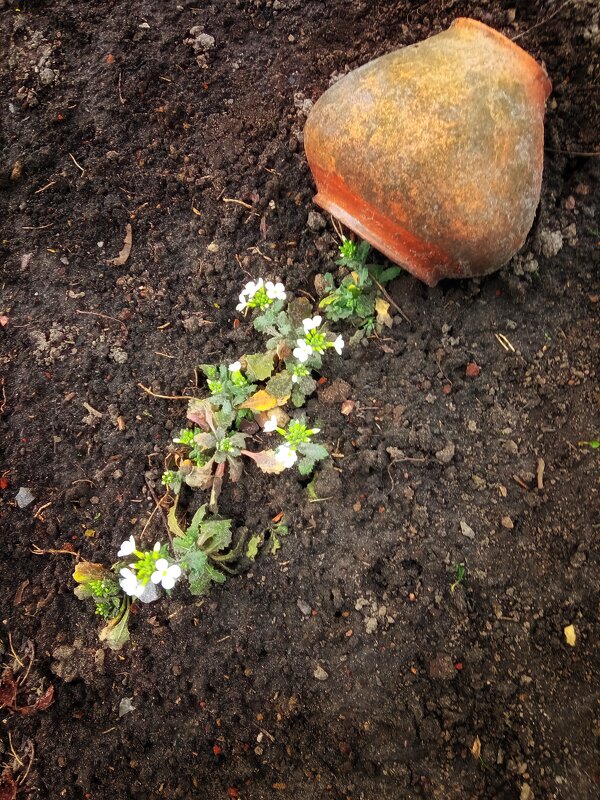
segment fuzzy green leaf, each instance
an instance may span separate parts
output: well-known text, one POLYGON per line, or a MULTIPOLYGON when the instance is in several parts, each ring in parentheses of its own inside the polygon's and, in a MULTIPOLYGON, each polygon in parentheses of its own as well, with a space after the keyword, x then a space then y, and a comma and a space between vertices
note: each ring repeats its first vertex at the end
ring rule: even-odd
POLYGON ((266 389, 269 394, 279 400, 287 399, 290 395, 293 386, 291 373, 287 370, 283 370, 283 371, 273 376, 266 384, 266 389))
POLYGON ((268 352, 245 355, 245 359, 247 364, 246 377, 252 383, 266 380, 271 377, 274 366, 274 354, 273 350, 268 352))
POLYGON ((384 285, 390 282, 400 275, 402 271, 400 267, 390 267, 386 269, 379 267, 372 266, 371 271, 378 282, 384 285))

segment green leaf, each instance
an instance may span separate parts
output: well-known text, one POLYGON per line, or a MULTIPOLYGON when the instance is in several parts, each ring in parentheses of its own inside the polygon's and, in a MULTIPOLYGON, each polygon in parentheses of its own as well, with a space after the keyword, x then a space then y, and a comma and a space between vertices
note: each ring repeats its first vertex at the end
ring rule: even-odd
POLYGON ((272 374, 274 366, 274 357, 275 353, 272 351, 246 355, 245 358, 247 364, 246 375, 247 379, 252 383, 259 381, 263 381, 269 378, 272 374))
POLYGON ((128 626, 129 608, 127 608, 121 616, 109 621, 107 625, 100 630, 99 637, 100 641, 105 641, 109 648, 115 651, 121 650, 125 644, 129 641, 130 637, 128 626))
POLYGON ((294 385, 291 395, 291 399, 293 404, 296 408, 300 408, 304 405, 306 400, 306 396, 302 390, 298 385, 294 385))
POLYGON ((266 390, 271 396, 277 398, 277 400, 283 400, 289 397, 293 386, 291 373, 286 369, 272 377, 266 384, 266 390))
POLYGON ((256 534, 249 540, 246 551, 246 556, 250 559, 254 561, 256 557, 260 548, 264 542, 264 534, 256 534))
POLYGON ((393 266, 386 269, 381 268, 371 267, 371 270, 378 282, 384 285, 390 282, 399 276, 402 271, 400 267, 393 266))
POLYGON ((327 448, 320 444, 312 442, 303 442, 298 447, 298 451, 305 456, 313 459, 313 461, 318 461, 326 459, 329 455, 327 448))
POLYGON ((213 553, 226 548, 231 544, 232 536, 231 528, 232 520, 211 520, 204 523, 201 527, 201 532, 198 541, 198 546, 204 546, 205 551, 209 553, 213 553))
POLYGON ((185 567, 192 573, 201 573, 205 570, 208 560, 207 554, 201 550, 189 550, 182 561, 185 567))
POLYGON ((216 583, 223 584, 226 580, 226 575, 221 572, 211 565, 207 563, 206 573, 210 579, 216 583))
POLYGON ((372 316, 375 310, 375 298, 372 294, 366 295, 362 294, 356 298, 355 307, 355 312, 357 316, 364 318, 372 316))
POLYGON ((200 526, 203 521, 206 514, 206 504, 202 504, 195 513, 189 526, 186 533, 186 536, 191 536, 195 539, 198 535, 200 526))
POLYGON ((201 596, 207 593, 210 588, 211 582, 210 576, 205 572, 198 574, 190 574, 189 579, 189 591, 194 596, 201 596))

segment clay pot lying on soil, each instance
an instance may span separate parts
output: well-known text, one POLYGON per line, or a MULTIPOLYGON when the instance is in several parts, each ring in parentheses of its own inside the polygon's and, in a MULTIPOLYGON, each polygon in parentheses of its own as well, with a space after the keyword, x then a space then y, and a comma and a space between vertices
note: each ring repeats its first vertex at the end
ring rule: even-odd
POLYGON ((488 274, 506 263, 522 246, 534 220, 541 189, 545 102, 552 87, 544 69, 515 43, 483 24, 469 19, 457 19, 449 29, 420 43, 391 53, 359 67, 336 83, 318 100, 308 118, 305 131, 306 154, 318 188, 316 202, 383 253, 433 287, 443 277, 462 278, 488 274))

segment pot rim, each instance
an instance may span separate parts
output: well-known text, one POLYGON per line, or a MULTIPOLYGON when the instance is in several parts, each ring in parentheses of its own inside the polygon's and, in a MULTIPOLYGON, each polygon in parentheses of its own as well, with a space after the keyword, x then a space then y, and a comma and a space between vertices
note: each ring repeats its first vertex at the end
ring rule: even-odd
POLYGON ((458 28, 475 30, 481 33, 501 46, 511 51, 522 63, 526 70, 532 73, 541 87, 544 95, 544 100, 547 100, 552 90, 552 83, 544 67, 532 56, 518 44, 499 31, 478 20, 468 17, 458 17, 451 24, 448 30, 454 27, 458 28))

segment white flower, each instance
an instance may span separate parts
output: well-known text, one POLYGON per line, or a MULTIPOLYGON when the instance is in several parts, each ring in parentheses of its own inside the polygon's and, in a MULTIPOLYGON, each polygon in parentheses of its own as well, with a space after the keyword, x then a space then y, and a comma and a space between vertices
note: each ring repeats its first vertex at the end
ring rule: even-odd
POLYGON ((160 542, 156 542, 153 548, 154 552, 159 552, 162 546, 160 542))
POLYGON ((241 296, 246 295, 250 301, 258 291, 264 286, 264 282, 262 278, 259 278, 256 282, 252 281, 248 282, 245 286, 241 296))
POLYGON ((305 333, 307 333, 312 330, 317 328, 321 325, 322 317, 317 315, 312 318, 307 318, 303 320, 303 325, 305 333))
POLYGON ((167 559, 162 558, 157 560, 155 565, 156 569, 151 576, 152 583, 157 584, 162 584, 164 589, 169 590, 173 588, 177 579, 181 576, 181 568, 176 564, 169 565, 169 563, 167 559))
POLYGON ((122 557, 130 555, 136 550, 136 545, 135 540, 133 535, 131 535, 130 538, 122 543, 120 549, 117 554, 118 557, 122 557))
POLYGON ((338 336, 334 342, 333 341, 333 346, 336 351, 340 356, 341 354, 345 344, 341 335, 338 335, 338 336))
POLYGON ((281 463, 285 468, 289 468, 293 466, 297 460, 297 454, 288 445, 279 445, 275 451, 275 457, 279 463, 281 463))
POLYGON ((314 428, 309 431, 311 436, 316 434, 320 432, 321 429, 319 428, 314 428))
POLYGON ((124 568, 120 570, 121 579, 119 581, 120 586, 125 593, 130 596, 139 598, 144 593, 145 586, 139 582, 135 573, 130 569, 124 568))
POLYGON ((313 352, 313 348, 303 339, 297 339, 297 347, 293 351, 293 355, 299 362, 303 363, 307 361, 309 357, 313 352))
POLYGON ((239 294, 239 302, 235 309, 238 311, 244 311, 247 307, 247 303, 246 298, 244 293, 239 294))
POLYGON ((241 369, 241 365, 240 361, 236 361, 228 365, 228 370, 231 372, 239 372, 241 369))
POLYGON ((272 432, 276 430, 278 426, 277 418, 274 414, 263 424, 263 431, 269 433, 267 432, 272 432))
POLYGON ((301 377, 296 374, 292 374, 292 383, 296 383, 299 382, 300 378, 301 377))
POLYGON ((273 282, 267 281, 265 285, 266 292, 269 299, 274 300, 285 300, 286 298, 285 288, 283 284, 279 282, 274 284, 273 282))

